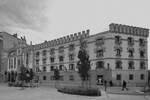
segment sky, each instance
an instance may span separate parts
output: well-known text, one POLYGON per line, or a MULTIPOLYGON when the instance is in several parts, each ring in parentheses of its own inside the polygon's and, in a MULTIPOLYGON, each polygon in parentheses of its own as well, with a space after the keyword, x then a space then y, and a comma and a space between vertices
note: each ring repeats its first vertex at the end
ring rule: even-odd
MULTIPOLYGON (((46 40, 50 40, 58 38, 62 36, 66 36, 66 35, 82 31, 88 29, 90 29, 90 34, 94 34, 108 30, 108 25, 111 23, 116 23, 130 25, 147 28, 150 28, 150 5, 149 7, 150 1, 148 0, 0 0, 0 31, 5 31, 11 34, 17 33, 20 36, 26 36, 27 41, 28 43, 33 42, 33 44, 37 44, 45 41, 46 40)), ((149 50, 147 51, 150 51, 150 42, 149 45, 149 50)), ((148 41, 150 41, 150 38, 148 38, 148 41)), ((150 54, 149 57, 150 59, 150 54)), ((150 61, 149 64, 150 66, 150 61)))

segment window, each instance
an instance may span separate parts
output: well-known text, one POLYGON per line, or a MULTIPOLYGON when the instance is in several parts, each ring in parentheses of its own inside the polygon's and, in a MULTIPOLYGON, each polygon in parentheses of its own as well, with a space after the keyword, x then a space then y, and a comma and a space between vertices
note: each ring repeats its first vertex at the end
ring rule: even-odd
POLYGON ((16 68, 16 57, 14 57, 14 68, 16 68))
POLYGON ((98 38, 100 39, 96 39, 96 46, 102 46, 100 45, 104 44, 104 38, 98 38))
POLYGON ((46 63, 46 59, 43 59, 42 61, 44 66, 46 63))
POLYGON ((69 51, 73 51, 75 48, 74 44, 70 44, 69 47, 69 51))
POLYGON ((121 80, 121 74, 117 74, 116 76, 116 80, 121 80))
POLYGON ((133 57, 133 50, 128 50, 129 54, 129 57, 133 57))
POLYGON ((46 72, 46 67, 44 66, 43 68, 43 72, 46 72))
POLYGON ((63 70, 63 66, 65 65, 59 65, 59 70, 63 70))
POLYGON ((51 66, 50 69, 52 71, 54 71, 54 66, 51 66))
POLYGON ((116 61, 116 69, 122 69, 122 62, 120 61, 116 61))
POLYGON ((38 58, 40 54, 40 52, 36 52, 36 58, 38 58))
POLYGON ((64 51, 64 46, 62 46, 58 48, 59 52, 59 53, 63 53, 64 51))
POLYGON ((50 55, 56 54, 55 53, 55 48, 51 48, 53 49, 50 49, 50 55))
POLYGON ((46 80, 46 76, 43 76, 43 80, 46 80))
POLYGON ((146 62, 142 61, 140 63, 140 69, 146 69, 145 63, 146 62))
POLYGON ((98 61, 96 64, 96 69, 100 68, 104 68, 104 62, 102 61, 98 61))
POLYGON ((74 69, 74 64, 69 64, 69 70, 74 70, 75 68, 74 69))
POLYGON ((120 57, 121 55, 121 49, 116 49, 116 56, 120 57))
POLYGON ((50 61, 52 64, 55 60, 55 58, 54 57, 50 57, 50 61))
POLYGON ((74 76, 72 75, 70 75, 69 78, 70 81, 73 81, 74 80, 74 76))
POLYGON ((70 61, 74 60, 74 55, 73 54, 69 54, 69 59, 70 61))
POLYGON ((129 74, 129 80, 133 80, 134 79, 134 75, 133 74, 129 74))
POLYGON ((128 45, 132 46, 133 44, 134 46, 134 41, 132 37, 128 37, 128 45))
POLYGON ((103 50, 101 49, 102 50, 97 50, 96 55, 96 57, 103 57, 103 50))
POLYGON ((62 62, 64 61, 64 57, 63 56, 59 56, 59 61, 62 62))
POLYGON ((27 52, 26 57, 26 63, 28 66, 29 60, 29 54, 27 52))
POLYGON ((39 65, 39 60, 36 60, 36 65, 39 65))
POLYGON ((144 80, 145 78, 144 74, 141 74, 140 77, 141 80, 144 80))
POLYGON ((36 67, 36 72, 40 72, 40 71, 39 67, 36 67))
POLYGON ((63 81, 64 80, 63 76, 60 76, 60 80, 63 81))
POLYGON ((47 52, 46 50, 43 50, 42 55, 45 56, 46 56, 47 52))
POLYGON ((143 58, 145 57, 145 53, 142 49, 140 52, 140 57, 143 58))
POLYGON ((55 77, 54 76, 50 76, 50 80, 55 80, 55 77))
POLYGON ((128 69, 134 69, 134 62, 133 61, 129 61, 128 64, 128 69))
POLYGON ((21 62, 20 63, 20 59, 18 59, 18 66, 20 66, 21 62))
POLYGON ((121 36, 115 36, 115 44, 120 45, 121 43, 121 36))
POLYGON ((145 42, 144 39, 139 39, 139 46, 145 46, 145 42))

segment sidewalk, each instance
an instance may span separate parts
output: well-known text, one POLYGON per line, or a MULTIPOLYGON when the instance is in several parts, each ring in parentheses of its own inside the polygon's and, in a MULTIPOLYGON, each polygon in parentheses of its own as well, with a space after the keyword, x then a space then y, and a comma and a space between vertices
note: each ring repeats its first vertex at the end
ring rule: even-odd
POLYGON ((127 90, 122 91, 122 87, 107 87, 107 91, 105 91, 109 94, 115 94, 128 95, 150 95, 150 93, 145 93, 141 91, 143 87, 126 87, 129 89, 127 90))

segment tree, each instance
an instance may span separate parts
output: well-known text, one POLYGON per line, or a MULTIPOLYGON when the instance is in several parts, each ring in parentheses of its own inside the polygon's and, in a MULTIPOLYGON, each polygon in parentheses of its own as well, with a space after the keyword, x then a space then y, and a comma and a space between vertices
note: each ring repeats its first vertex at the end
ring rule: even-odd
POLYGON ((27 80, 27 76, 26 71, 27 73, 27 69, 26 66, 25 68, 23 64, 20 68, 19 80, 21 81, 21 85, 23 88, 24 82, 28 81, 27 80))
POLYGON ((89 70, 91 69, 90 65, 89 56, 86 50, 85 46, 87 45, 85 43, 81 38, 80 43, 80 49, 78 53, 78 56, 79 60, 77 64, 78 68, 78 72, 81 78, 82 82, 82 86, 84 86, 84 82, 87 82, 89 79, 90 75, 89 74, 89 70))
POLYGON ((29 73, 30 77, 30 81, 33 80, 33 79, 35 75, 33 71, 33 69, 30 69, 29 73))
POLYGON ((55 82, 56 80, 55 85, 56 88, 56 81, 58 84, 59 77, 60 79, 60 74, 58 69, 57 66, 54 70, 54 76, 55 82))

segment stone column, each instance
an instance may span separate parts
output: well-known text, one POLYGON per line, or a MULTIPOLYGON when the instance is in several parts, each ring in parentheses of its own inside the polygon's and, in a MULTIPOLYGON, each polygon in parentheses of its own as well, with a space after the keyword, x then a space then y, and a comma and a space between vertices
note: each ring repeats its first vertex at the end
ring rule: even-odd
POLYGON ((3 69, 2 66, 3 68, 2 63, 2 58, 3 46, 3 38, 4 37, 0 36, 0 83, 3 79, 3 77, 2 72, 3 74, 2 69, 3 69))

